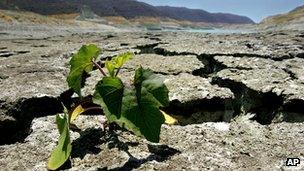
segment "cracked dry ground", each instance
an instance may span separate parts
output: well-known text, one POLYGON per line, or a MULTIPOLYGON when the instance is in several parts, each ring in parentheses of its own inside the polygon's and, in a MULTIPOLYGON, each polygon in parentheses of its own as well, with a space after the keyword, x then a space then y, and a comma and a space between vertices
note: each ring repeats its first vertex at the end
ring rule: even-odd
MULTIPOLYGON (((287 32, 218 35, 187 33, 100 33, 75 34, 67 36, 54 36, 36 39, 0 39, 0 170, 46 170, 47 160, 57 141, 58 134, 54 121, 54 114, 62 112, 60 100, 71 100, 71 94, 65 81, 68 70, 68 62, 71 55, 85 43, 94 43, 103 48, 104 52, 100 57, 101 61, 126 51, 133 51, 136 55, 134 59, 126 64, 122 71, 125 81, 131 81, 135 67, 140 66, 151 69, 165 79, 165 83, 170 91, 170 106, 165 110, 180 120, 179 125, 169 126, 163 125, 160 144, 151 144, 127 132, 116 131, 117 135, 109 135, 101 131, 103 115, 81 115, 76 124, 82 130, 72 131, 73 149, 71 161, 63 168, 73 170, 234 170, 304 170, 304 162, 300 166, 291 168, 284 165, 287 157, 297 157, 304 161, 304 32, 287 32)), ((95 70, 86 81, 87 87, 82 90, 86 94, 91 94, 99 76, 95 70)))

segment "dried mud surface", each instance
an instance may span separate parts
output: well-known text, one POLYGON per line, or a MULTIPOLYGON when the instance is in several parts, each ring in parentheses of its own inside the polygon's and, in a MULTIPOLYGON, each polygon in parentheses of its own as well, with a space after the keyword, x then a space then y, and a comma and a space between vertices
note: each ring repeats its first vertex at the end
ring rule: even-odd
MULTIPOLYGON (((61 101, 72 99, 65 80, 69 70, 68 62, 72 54, 84 44, 93 43, 101 47, 104 52, 100 57, 101 62, 123 52, 131 51, 136 54, 134 59, 126 64, 120 75, 129 83, 137 66, 149 68, 164 78, 169 89, 170 106, 164 110, 179 119, 180 125, 162 127, 161 140, 160 144, 152 144, 119 129, 115 133, 103 132, 101 123, 104 116, 82 115, 76 124, 82 130, 72 131, 73 149, 71 160, 63 169, 72 170, 304 170, 304 162, 297 167, 286 167, 285 162, 287 157, 297 157, 304 161, 304 73, 304 32, 294 31, 280 31, 243 34, 213 34, 174 32, 143 32, 81 33, 49 35, 29 38, 6 34, 0 41, 0 170, 46 170, 47 160, 56 143, 58 135, 54 121, 54 114, 62 112, 61 101)), ((86 81, 87 87, 83 89, 84 95, 92 94, 94 86, 100 77, 95 70, 86 81)))

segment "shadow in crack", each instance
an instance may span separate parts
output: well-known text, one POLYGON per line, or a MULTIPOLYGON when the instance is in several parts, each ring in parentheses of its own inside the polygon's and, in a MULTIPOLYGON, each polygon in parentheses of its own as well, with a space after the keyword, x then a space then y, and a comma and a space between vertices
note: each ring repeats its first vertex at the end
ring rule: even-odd
POLYGON ((28 99, 22 98, 15 102, 10 103, 4 102, 0 102, 0 112, 3 111, 3 114, 0 113, 1 116, 2 114, 5 118, 0 125, 0 130, 1 134, 0 141, 0 145, 7 144, 12 144, 16 142, 23 142, 26 137, 31 133, 31 124, 33 119, 39 117, 50 115, 55 115, 53 114, 60 113, 63 109, 60 100, 56 97, 51 97, 45 96, 43 97, 36 97, 28 99))
MULTIPOLYGON (((139 145, 139 142, 124 142, 119 139, 119 133, 116 133, 122 131, 115 125, 110 125, 109 130, 105 132, 101 129, 94 129, 94 128, 83 131, 78 139, 74 140, 72 144, 73 148, 71 156, 73 158, 79 158, 83 159, 86 154, 97 154, 101 152, 100 144, 107 144, 109 149, 116 148, 119 150, 124 151, 129 157, 128 161, 122 166, 117 168, 109 169, 107 167, 101 168, 96 169, 98 170, 132 170, 138 168, 143 164, 152 161, 162 162, 166 160, 170 157, 176 154, 180 153, 180 151, 170 147, 166 145, 154 145, 148 144, 148 149, 151 154, 145 158, 139 159, 133 156, 129 151, 129 147, 135 147, 139 145)), ((67 162, 62 168, 67 169, 71 168, 71 163, 67 162)))
POLYGON ((109 170, 114 171, 130 171, 134 169, 138 168, 143 164, 152 161, 162 162, 166 160, 170 157, 176 154, 181 153, 180 151, 170 147, 166 145, 152 145, 148 144, 148 149, 151 154, 145 158, 139 159, 133 156, 128 150, 129 150, 129 146, 137 146, 138 144, 139 143, 134 143, 126 142, 128 143, 121 142, 118 138, 117 134, 111 134, 112 137, 111 137, 109 145, 110 145, 109 148, 117 148, 121 150, 122 150, 128 154, 129 158, 128 160, 123 166, 111 169, 108 169, 107 167, 96 169, 100 171, 105 171, 109 170), (111 140, 113 144, 111 146, 111 140))
POLYGON ((178 120, 179 125, 183 126, 191 124, 198 124, 208 122, 229 122, 234 118, 233 113, 234 115, 233 104, 233 99, 227 98, 228 99, 217 98, 214 98, 210 99, 206 99, 192 100, 188 102, 183 103, 177 100, 173 100, 171 101, 169 106, 165 108, 162 108, 163 111, 170 114, 178 120))
POLYGON ((80 137, 72 142, 73 149, 71 155, 72 158, 76 158, 78 157, 82 159, 83 159, 86 154, 97 154, 101 152, 99 145, 104 143, 105 142, 101 139, 104 135, 104 131, 101 129, 95 129, 91 128, 93 129, 88 129, 82 132, 80 132, 80 137))
POLYGON ((299 123, 304 122, 304 107, 303 109, 304 104, 304 100, 300 99, 292 99, 294 100, 289 100, 288 102, 284 104, 283 109, 283 111, 281 113, 283 121, 289 122, 292 123, 299 123))
POLYGON ((129 155, 129 159, 123 166, 111 169, 109 169, 106 167, 97 169, 100 171, 108 170, 111 171, 130 171, 134 169, 138 168, 143 164, 152 161, 162 162, 166 160, 170 157, 178 153, 180 153, 181 152, 173 148, 169 147, 165 145, 148 145, 149 150, 151 153, 148 157, 141 159, 136 158, 133 156, 127 151, 125 152, 129 155))
MULTIPOLYGON (((73 149, 71 155, 72 158, 79 158, 83 159, 86 154, 97 154, 101 152, 100 144, 101 145, 106 143, 109 149, 116 148, 122 151, 128 151, 130 145, 131 147, 136 146, 140 143, 136 142, 123 142, 119 140, 118 136, 119 136, 114 130, 120 129, 116 126, 111 125, 112 127, 109 131, 105 131, 100 128, 101 129, 91 128, 87 129, 84 131, 80 131, 80 137, 72 142, 73 149)), ((77 132, 80 130, 76 130, 77 132)))

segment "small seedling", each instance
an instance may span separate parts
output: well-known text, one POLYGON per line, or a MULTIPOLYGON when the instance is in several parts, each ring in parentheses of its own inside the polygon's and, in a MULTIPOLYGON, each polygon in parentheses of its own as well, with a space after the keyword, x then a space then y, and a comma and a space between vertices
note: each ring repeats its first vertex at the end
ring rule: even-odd
MULTIPOLYGON (((123 64, 127 61, 133 58, 133 54, 128 52, 117 56, 109 60, 105 61, 105 65, 108 75, 104 71, 102 67, 96 62, 101 50, 101 49, 94 45, 83 45, 77 53, 73 55, 70 61, 70 72, 67 78, 68 86, 80 97, 78 98, 83 99, 81 92, 82 84, 85 78, 83 76, 84 74, 88 74, 93 70, 94 66, 99 70, 102 75, 102 78, 95 87, 95 92, 93 96, 93 102, 101 107, 109 123, 113 123, 132 132, 136 135, 146 138, 149 142, 159 142, 161 125, 164 123, 173 124, 177 121, 158 108, 167 106, 169 104, 168 91, 162 79, 152 72, 152 70, 140 68, 136 69, 133 83, 130 85, 124 84, 118 76, 123 64)), ((62 166, 69 158, 71 153, 72 148, 70 136, 70 125, 79 115, 86 110, 80 105, 69 111, 64 107, 64 114, 58 114, 56 117, 56 122, 60 135, 57 145, 51 154, 48 164, 48 169, 55 170, 62 166)))

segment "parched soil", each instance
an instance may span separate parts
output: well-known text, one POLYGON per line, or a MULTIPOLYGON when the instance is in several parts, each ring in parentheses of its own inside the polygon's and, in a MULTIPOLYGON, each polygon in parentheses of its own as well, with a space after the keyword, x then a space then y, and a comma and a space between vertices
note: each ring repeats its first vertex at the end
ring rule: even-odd
MULTIPOLYGON (((122 70, 121 75, 126 82, 131 81, 135 69, 139 66, 149 68, 163 78, 169 90, 170 105, 164 110, 178 119, 180 124, 171 126, 166 125, 162 127, 161 140, 160 144, 152 144, 125 131, 117 130, 113 132, 103 131, 101 122, 105 119, 102 115, 82 115, 76 123, 80 130, 72 130, 73 148, 71 159, 62 169, 73 170, 268 170, 304 170, 304 74, 304 32, 292 31, 267 32, 244 34, 213 34, 174 32, 97 32, 61 34, 59 30, 55 36, 46 32, 32 37, 8 34, 0 38, 0 170, 46 170, 46 164, 51 151, 56 145, 58 134, 54 120, 54 114, 62 112, 61 101, 72 101, 72 95, 65 80, 69 70, 68 62, 72 54, 84 44, 93 43, 103 48, 103 54, 99 57, 101 63, 122 52, 131 51, 136 54, 133 60, 127 63, 122 70), (300 158, 301 164, 296 167, 286 166, 286 159, 292 157, 300 158)), ((92 94, 94 86, 100 77, 97 71, 93 71, 87 81, 83 93, 87 95, 92 94)))

